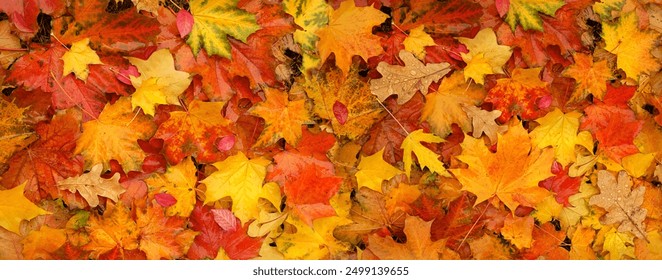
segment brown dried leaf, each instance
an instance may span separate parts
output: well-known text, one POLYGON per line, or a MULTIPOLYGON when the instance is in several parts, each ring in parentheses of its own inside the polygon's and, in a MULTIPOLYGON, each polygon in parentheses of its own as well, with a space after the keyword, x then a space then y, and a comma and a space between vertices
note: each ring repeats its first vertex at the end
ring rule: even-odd
POLYGON ((641 208, 644 198, 645 188, 641 186, 631 191, 632 181, 625 171, 620 171, 617 179, 611 172, 604 170, 599 170, 597 184, 601 193, 590 198, 589 204, 601 207, 608 211, 601 219, 601 223, 606 224, 621 224, 618 228, 618 232, 630 232, 640 238, 645 238, 645 227, 643 223, 647 213, 647 209, 641 208))
POLYGON ((495 120, 503 113, 498 110, 489 111, 485 111, 475 106, 464 106, 463 109, 471 119, 472 124, 473 128, 473 132, 472 136, 475 138, 479 138, 483 133, 489 138, 491 143, 493 144, 497 142, 497 134, 501 134, 505 133, 509 128, 505 125, 498 125, 495 120))
POLYGON ((119 183, 120 174, 116 173, 109 179, 102 178, 101 175, 103 168, 103 164, 96 164, 88 173, 75 177, 71 177, 58 182, 58 188, 62 190, 68 190, 73 193, 77 191, 82 195, 91 207, 95 207, 99 205, 99 200, 98 196, 106 197, 116 202, 118 201, 119 195, 126 191, 119 183))

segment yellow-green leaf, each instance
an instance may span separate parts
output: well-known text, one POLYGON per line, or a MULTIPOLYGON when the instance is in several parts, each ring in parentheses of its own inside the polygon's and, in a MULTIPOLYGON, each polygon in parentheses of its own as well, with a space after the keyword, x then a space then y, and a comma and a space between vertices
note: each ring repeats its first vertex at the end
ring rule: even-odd
POLYGON ((231 58, 231 46, 227 36, 231 36, 236 39, 245 42, 250 35, 261 28, 256 21, 255 15, 237 7, 238 0, 192 0, 189 2, 191 13, 194 19, 194 24, 187 40, 192 49, 194 54, 198 54, 201 48, 205 49, 209 55, 217 55, 227 58, 231 58))
POLYGON ((542 20, 538 14, 539 13, 554 17, 556 11, 565 4, 563 0, 510 0, 510 5, 505 20, 514 32, 515 29, 518 22, 522 26, 524 30, 532 30, 543 31, 542 20))
POLYGON ((428 46, 434 46, 436 45, 432 37, 424 31, 424 25, 420 25, 419 27, 412 29, 407 37, 403 43, 405 49, 415 55, 419 60, 424 60, 426 54, 425 47, 428 46))
POLYGON ((317 30, 327 25, 329 17, 329 13, 332 11, 332 7, 327 4, 325 0, 285 0, 282 4, 285 12, 293 16, 295 23, 303 29, 301 30, 296 30, 293 35, 295 42, 299 44, 303 50, 303 65, 304 69, 308 69, 316 66, 319 62, 319 57, 317 54, 316 44, 319 38, 315 33, 317 30))
POLYGON ((197 181, 196 168, 191 158, 187 158, 175 166, 168 166, 166 173, 155 173, 144 181, 150 187, 150 193, 166 193, 171 195, 177 200, 175 204, 166 208, 166 214, 169 216, 177 215, 183 217, 189 217, 196 203, 196 195, 195 188, 197 181))
POLYGON ((603 37, 605 40, 605 50, 609 51, 617 56, 617 66, 623 70, 629 78, 638 81, 640 75, 657 71, 660 67, 660 63, 652 55, 650 51, 653 47, 659 35, 657 32, 649 31, 641 31, 638 26, 638 19, 636 13, 632 12, 623 15, 619 18, 617 23, 613 24, 607 23, 603 24, 603 37))

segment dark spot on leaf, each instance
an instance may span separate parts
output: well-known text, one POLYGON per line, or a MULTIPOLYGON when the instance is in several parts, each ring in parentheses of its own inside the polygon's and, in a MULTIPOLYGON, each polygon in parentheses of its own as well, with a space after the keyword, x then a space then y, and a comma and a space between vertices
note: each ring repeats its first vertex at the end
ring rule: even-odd
POLYGON ((52 27, 51 24, 52 17, 51 16, 46 14, 40 13, 37 18, 37 22, 39 27, 39 29, 34 37, 33 39, 32 37, 32 42, 38 43, 41 44, 45 44, 50 43, 50 36, 52 27))
POLYGON ((649 104, 645 104, 642 108, 643 109, 649 113, 653 115, 657 115, 659 114, 659 110, 655 107, 654 106, 649 104))
POLYGON ((560 247, 568 251, 572 250, 571 249, 571 241, 566 235, 566 237, 560 247))
POLYGON ((109 1, 108 5, 106 8, 106 12, 113 14, 114 14, 118 13, 122 11, 133 7, 133 2, 129 0, 117 0, 117 2, 113 1, 109 1))

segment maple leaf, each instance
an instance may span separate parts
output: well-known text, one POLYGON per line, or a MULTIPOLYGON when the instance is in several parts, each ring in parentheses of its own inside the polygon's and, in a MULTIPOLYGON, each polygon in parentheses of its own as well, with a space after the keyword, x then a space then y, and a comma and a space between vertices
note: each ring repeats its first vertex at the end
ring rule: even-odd
POLYGON ((340 240, 348 241, 353 244, 358 243, 364 235, 385 229, 391 229, 395 231, 400 231, 404 227, 405 213, 401 211, 396 211, 393 213, 389 213, 386 208, 385 195, 369 188, 360 188, 356 193, 351 206, 349 218, 353 221, 353 223, 337 227, 334 231, 334 235, 340 240))
POLYGON ((229 121, 223 117, 221 112, 225 103, 223 102, 204 102, 197 100, 193 100, 189 105, 187 110, 183 112, 179 111, 171 112, 169 119, 159 125, 154 138, 164 139, 165 156, 171 164, 177 164, 183 159, 188 156, 195 156, 196 160, 201 163, 210 163, 219 158, 218 150, 215 146, 217 140, 231 133, 228 131, 229 121))
POLYGON ((508 215, 504 221, 504 225, 502 229, 501 228, 501 233, 506 240, 510 241, 511 244, 515 245, 518 249, 529 248, 531 247, 533 240, 532 232, 534 227, 534 221, 533 217, 529 216, 525 217, 513 217, 512 215, 508 215))
POLYGON ((459 35, 466 31, 479 26, 479 19, 483 12, 479 3, 461 0, 452 0, 441 3, 436 1, 401 1, 391 3, 393 20, 393 23, 398 26, 398 29, 406 31, 411 30, 421 25, 425 25, 431 34, 450 34, 459 35))
POLYGON ((630 232, 640 238, 644 238, 645 234, 645 228, 643 222, 646 216, 647 209, 641 208, 644 199, 645 187, 639 187, 631 190, 632 182, 630 178, 625 171, 618 172, 618 179, 610 172, 602 169, 598 173, 598 180, 597 184, 600 189, 600 194, 591 197, 589 203, 603 208, 609 212, 600 221, 605 224, 620 224, 618 228, 618 232, 630 232))
POLYGON ((196 169, 192 160, 188 158, 173 166, 169 166, 164 174, 154 173, 148 178, 144 180, 146 184, 158 194, 168 194, 175 198, 176 202, 166 208, 166 214, 169 216, 177 215, 183 217, 189 217, 195 205, 196 199, 195 186, 197 182, 196 169))
POLYGON ((149 117, 142 114, 133 112, 128 98, 122 97, 113 104, 107 104, 97 119, 83 123, 83 131, 80 138, 76 141, 76 149, 73 154, 82 154, 85 159, 85 165, 86 169, 98 164, 103 164, 103 170, 108 170, 110 160, 114 159, 118 161, 126 171, 139 170, 141 163, 146 155, 137 143, 138 139, 148 139, 154 134, 156 127, 149 117))
POLYGON ((23 220, 29 220, 41 215, 46 215, 51 213, 37 206, 31 202, 24 196, 24 192, 26 183, 25 182, 11 189, 5 190, 0 190, 0 226, 8 230, 17 234, 20 234, 19 227, 23 220))
POLYGON ((503 67, 510 57, 512 53, 511 47, 502 45, 498 45, 496 35, 491 28, 486 28, 479 31, 473 39, 461 37, 455 39, 465 45, 469 52, 467 53, 460 53, 463 61, 467 63, 464 69, 464 76, 467 81, 470 77, 478 84, 484 84, 484 76, 490 74, 503 74, 503 67))
POLYGON ((179 217, 166 217, 162 208, 158 206, 147 207, 147 212, 137 211, 136 225, 139 230, 139 250, 145 252, 148 260, 173 259, 177 259, 185 255, 193 241, 197 233, 191 230, 186 227, 187 219, 179 217))
POLYGON ((224 197, 228 196, 232 198, 232 212, 244 223, 251 219, 257 218, 259 211, 257 207, 257 201, 259 197, 264 196, 263 192, 262 183, 266 175, 266 167, 271 162, 263 158, 249 159, 240 151, 237 155, 231 156, 224 160, 213 164, 218 170, 200 182, 205 184, 207 187, 205 194, 205 204, 216 201, 224 197))
POLYGON ((596 259, 595 253, 591 247, 591 244, 594 240, 595 232, 591 227, 586 227, 579 225, 571 236, 571 248, 569 254, 569 258, 575 260, 592 260, 596 259))
POLYGON ((191 47, 196 56, 203 47, 209 55, 216 55, 227 58, 231 58, 231 47, 227 36, 231 36, 245 43, 248 37, 261 28, 257 23, 254 15, 244 10, 237 8, 237 4, 238 0, 225 0, 215 1, 193 0, 189 3, 194 22, 193 27, 188 36, 187 42, 191 47))
POLYGON ((83 158, 74 155, 76 140, 80 134, 80 115, 72 111, 67 111, 54 116, 49 123, 41 122, 36 125, 35 131, 39 138, 25 149, 15 153, 9 161, 9 169, 2 176, 2 184, 8 187, 15 187, 26 182, 26 197, 35 202, 45 198, 56 198, 61 197, 68 205, 79 205, 85 208, 72 193, 64 193, 57 188, 56 182, 68 177, 80 175, 83 171, 83 158))
POLYGON ((296 232, 292 233, 284 233, 274 240, 279 251, 288 259, 310 260, 327 259, 334 259, 341 253, 346 252, 349 247, 348 243, 336 239, 333 235, 334 228, 350 222, 346 219, 334 216, 315 220, 310 226, 295 218, 288 218, 287 222, 296 227, 296 232))
POLYGON ((316 34, 317 30, 324 27, 328 24, 329 17, 332 7, 323 0, 285 0, 282 4, 284 11, 292 16, 296 24, 302 28, 302 30, 296 30, 293 35, 294 41, 300 45, 304 52, 303 53, 302 65, 304 69, 310 69, 316 67, 319 63, 319 57, 317 57, 317 51, 316 44, 319 38, 316 34))
POLYGON ((607 64, 606 60, 595 62, 593 61, 593 57, 582 53, 574 53, 573 58, 575 63, 564 70, 562 76, 574 78, 577 84, 568 103, 581 101, 591 94, 596 98, 602 100, 607 89, 605 81, 612 79, 613 75, 607 64))
POLYGON ((419 129, 409 134, 402 143, 401 147, 404 151, 403 156, 403 160, 407 177, 410 177, 411 169, 411 165, 413 164, 412 155, 411 157, 412 152, 416 155, 421 169, 426 167, 431 171, 443 176, 451 176, 438 158, 439 156, 431 150, 422 145, 421 142, 436 143, 444 142, 444 139, 441 138, 432 134, 426 133, 421 129, 419 129))
POLYGON ((406 50, 410 52, 417 58, 421 60, 425 60, 426 52, 425 48, 429 46, 434 46, 436 45, 432 37, 424 31, 425 25, 420 25, 419 27, 412 29, 406 39, 404 39, 403 44, 406 50))
POLYGON ((24 51, 21 50, 21 46, 20 40, 16 35, 11 34, 9 21, 0 21, 0 47, 2 47, 2 50, 0 50, 0 66, 5 69, 9 68, 10 65, 18 58, 24 55, 24 51))
POLYGON ((336 137, 346 137, 350 139, 356 139, 368 131, 374 122, 382 118, 383 114, 383 109, 370 93, 370 89, 368 84, 360 79, 357 68, 354 68, 345 76, 337 67, 325 72, 314 75, 309 79, 307 77, 303 87, 308 97, 314 101, 313 113, 321 118, 331 120, 331 126, 336 137), (340 123, 333 113, 333 105, 337 102, 344 104, 348 110, 347 121, 343 124, 340 123))
POLYGON ((283 192, 287 198, 287 205, 305 222, 310 225, 314 219, 331 216, 335 215, 335 211, 331 206, 329 200, 333 195, 337 193, 342 181, 342 177, 333 176, 329 176, 325 170, 320 168, 317 164, 304 163, 298 171, 299 173, 293 178, 285 182, 283 188, 283 192))
POLYGON ((451 125, 455 123, 465 132, 471 131, 471 122, 468 115, 462 108, 468 106, 479 105, 482 101, 486 94, 483 88, 474 84, 466 83, 463 78, 462 72, 456 72, 449 77, 443 79, 437 91, 430 94, 426 95, 426 102, 421 116, 421 120, 427 120, 431 127, 432 132, 439 136, 444 137, 448 136, 451 132, 451 125))
POLYGON ((603 27, 603 33, 602 35, 605 40, 605 50, 617 55, 617 66, 622 69, 627 74, 628 78, 638 81, 641 74, 651 73, 656 71, 661 67, 658 61, 651 55, 650 50, 659 35, 655 32, 641 31, 638 27, 638 19, 636 13, 628 13, 621 16, 617 23, 613 24, 606 23, 603 27))
POLYGON ((552 176, 550 169, 554 156, 552 148, 540 150, 532 145, 525 129, 518 122, 513 122, 503 136, 499 135, 496 153, 491 153, 482 141, 467 136, 461 145, 463 149, 462 154, 456 158, 469 165, 469 169, 450 169, 450 171, 463 185, 462 189, 470 192, 478 196, 475 205, 494 197, 502 201, 513 213, 519 205, 533 207, 549 194, 547 190, 538 187, 538 182, 552 176))
POLYGON ((169 50, 163 49, 152 53, 147 60, 131 57, 126 58, 140 71, 140 76, 136 76, 130 75, 131 84, 136 88, 136 92, 131 95, 131 100, 132 110, 139 106, 148 115, 154 116, 155 108, 156 104, 168 104, 179 105, 179 95, 187 89, 191 81, 191 76, 186 72, 174 70, 174 61, 169 50))
POLYGON ((535 120, 541 125, 533 130, 530 135, 532 143, 541 149, 549 146, 553 147, 555 154, 555 158, 561 165, 565 166, 575 161, 575 146, 579 145, 592 152, 594 143, 590 132, 584 131, 578 133, 580 113, 575 111, 564 114, 558 108, 543 117, 535 120))
POLYGON ((20 108, 12 102, 8 102, 3 99, 0 99, 0 138, 2 141, 0 144, 0 171, 5 169, 2 167, 6 164, 8 159, 17 151, 21 150, 35 140, 34 135, 29 125, 25 123, 26 120, 25 113, 28 108, 20 108))
POLYGON ((121 203, 115 205, 108 203, 107 207, 102 216, 92 215, 89 219, 85 228, 89 234, 90 242, 82 247, 85 250, 91 251, 90 257, 98 259, 101 255, 117 248, 122 256, 127 251, 138 249, 139 245, 139 230, 134 220, 132 219, 128 208, 121 203))
POLYGON ((54 252, 64 245, 67 240, 65 229, 56 229, 46 226, 42 226, 39 230, 30 232, 21 242, 23 245, 23 256, 27 259, 35 260, 40 259, 46 260, 55 259, 54 252))
POLYGON ((77 78, 85 81, 89 75, 88 65, 93 64, 102 64, 99 57, 94 50, 89 47, 89 38, 86 38, 73 43, 71 47, 62 57, 64 63, 63 68, 63 76, 74 73, 77 78))
POLYGON ((554 16, 555 12, 564 5, 564 0, 558 0, 546 1, 542 0, 510 0, 509 8, 505 20, 514 32, 517 22, 526 30, 531 30, 543 31, 542 21, 538 15, 539 12, 550 16, 554 16))
POLYGON ((388 16, 380 11, 370 6, 366 7, 356 7, 354 1, 343 1, 337 10, 332 11, 329 16, 329 20, 328 25, 317 30, 315 34, 320 38, 316 45, 322 59, 327 59, 332 52, 335 54, 336 65, 345 75, 349 72, 353 56, 358 55, 367 60, 370 57, 378 55, 383 52, 383 48, 380 46, 379 37, 372 34, 372 27, 380 24, 386 20, 388 16))
POLYGON ((430 238, 430 228, 433 221, 426 222, 415 216, 406 216, 404 231, 408 241, 404 244, 398 243, 389 236, 385 237, 376 237, 370 234, 367 249, 378 257, 383 260, 396 260, 400 259, 415 260, 439 260, 445 246, 445 240, 438 240, 433 242, 430 238))
POLYGON ((604 236, 603 252, 608 252, 606 257, 611 260, 621 260, 626 259, 623 257, 635 258, 634 241, 634 237, 627 233, 623 233, 619 232, 614 228, 610 228, 604 236))
POLYGON ((547 83, 542 81, 538 76, 542 68, 533 68, 527 69, 518 68, 514 69, 510 78, 497 79, 497 84, 488 91, 488 94, 484 101, 492 103, 495 109, 502 111, 502 115, 498 120, 502 122, 507 122, 515 113, 525 119, 533 119, 543 114, 546 108, 540 108, 537 102, 542 98, 550 95, 547 83))
POLYGON ((287 94, 277 89, 264 88, 266 100, 255 105, 247 113, 261 117, 266 121, 265 128, 255 144, 257 146, 268 146, 273 144, 280 139, 284 138, 286 142, 292 145, 296 145, 301 137, 301 125, 313 122, 305 105, 305 100, 289 101, 287 94))
POLYGON ((489 138, 491 143, 496 143, 498 134, 503 134, 508 130, 508 126, 497 124, 495 120, 501 116, 502 112, 498 110, 488 111, 482 110, 475 106, 463 106, 462 109, 466 112, 467 116, 471 119, 471 123, 473 127, 472 134, 473 138, 480 138, 484 134, 489 138))
POLYGON ((468 242, 470 247, 473 259, 480 260, 506 260, 511 259, 509 248, 505 246, 500 242, 498 238, 488 234, 484 234, 483 236, 477 239, 468 242))
POLYGON ((67 15, 53 19, 53 34, 58 34, 58 40, 65 44, 70 44, 85 38, 89 38, 92 45, 99 46, 101 50, 120 51, 130 51, 142 48, 151 44, 154 40, 159 32, 159 27, 158 22, 155 18, 136 13, 136 11, 131 9, 122 10, 116 13, 111 13, 106 10, 109 4, 110 0, 75 0, 70 3, 67 15))
POLYGON ((391 95, 398 94, 398 104, 403 104, 410 100, 418 90, 426 96, 429 86, 434 82, 436 82, 451 71, 450 64, 446 63, 431 63, 426 65, 416 58, 412 53, 402 50, 399 54, 400 59, 404 62, 405 66, 395 65, 390 65, 385 62, 379 62, 377 69, 383 77, 379 79, 374 79, 370 81, 370 91, 382 102, 391 95))
POLYGON ((382 182, 385 180, 389 180, 395 176, 402 173, 402 171, 385 162, 383 159, 384 148, 378 152, 368 157, 362 156, 358 166, 358 170, 355 175, 357 180, 358 186, 360 187, 364 186, 369 188, 378 192, 382 192, 382 182))
POLYGON ((94 165, 89 172, 76 177, 71 177, 57 182, 59 188, 63 190, 67 190, 73 193, 77 191, 82 195, 91 207, 95 207, 99 205, 99 201, 98 196, 105 197, 117 202, 120 194, 124 193, 126 191, 119 183, 120 173, 115 173, 110 179, 105 179, 101 177, 103 166, 102 164, 94 165))

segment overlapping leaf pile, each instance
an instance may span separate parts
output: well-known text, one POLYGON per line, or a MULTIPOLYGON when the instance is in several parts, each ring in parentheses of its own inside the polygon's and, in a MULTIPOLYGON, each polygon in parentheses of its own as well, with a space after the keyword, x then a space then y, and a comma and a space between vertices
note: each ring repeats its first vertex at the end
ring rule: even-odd
POLYGON ((477 1, 349 0, 207 0, 19 0, 0 3, 0 80, 4 94, 0 100, 0 259, 662 259, 662 113, 659 34, 662 30, 662 8, 656 1, 630 0, 477 1))

